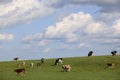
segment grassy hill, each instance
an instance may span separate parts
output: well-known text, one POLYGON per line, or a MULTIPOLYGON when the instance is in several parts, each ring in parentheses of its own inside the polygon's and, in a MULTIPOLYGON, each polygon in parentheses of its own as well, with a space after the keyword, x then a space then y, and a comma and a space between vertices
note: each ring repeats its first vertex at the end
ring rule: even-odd
POLYGON ((17 64, 21 62, 22 61, 16 61, 4 62, 0 62, 0 80, 120 80, 120 56, 118 55, 113 57, 111 56, 100 56, 84 57, 67 58, 64 58, 64 60, 63 64, 70 64, 72 68, 73 69, 69 72, 62 72, 61 66, 63 65, 59 64, 56 66, 52 66, 54 63, 55 59, 46 59, 44 64, 40 67, 38 68, 35 66, 32 68, 29 67, 29 65, 32 61, 35 64, 41 61, 39 60, 29 60, 25 61, 26 63, 26 67, 25 65, 26 70, 26 74, 25 76, 17 75, 13 70, 17 68, 17 64), (115 68, 109 68, 105 65, 110 61, 116 63, 116 64, 115 68))

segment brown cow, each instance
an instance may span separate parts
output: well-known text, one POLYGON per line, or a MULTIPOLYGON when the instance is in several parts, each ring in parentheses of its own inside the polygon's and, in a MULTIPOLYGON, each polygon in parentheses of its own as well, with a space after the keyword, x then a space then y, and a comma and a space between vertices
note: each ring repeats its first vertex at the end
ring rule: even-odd
POLYGON ((25 68, 18 68, 20 69, 15 69, 14 72, 16 72, 17 74, 21 74, 19 73, 25 74, 26 70, 25 72, 25 68))
POLYGON ((72 69, 70 65, 69 64, 67 65, 63 65, 62 68, 64 71, 70 71, 72 69))

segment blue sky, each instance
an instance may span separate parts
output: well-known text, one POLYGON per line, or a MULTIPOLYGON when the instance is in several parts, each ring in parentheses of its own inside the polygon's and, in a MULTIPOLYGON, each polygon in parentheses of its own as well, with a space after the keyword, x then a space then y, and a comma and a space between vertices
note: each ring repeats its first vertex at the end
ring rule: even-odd
POLYGON ((102 1, 90 0, 92 1, 86 0, 66 0, 68 1, 62 0, 0 0, 0 57, 1 55, 0 61, 4 61, 13 60, 14 57, 20 57, 20 59, 41 59, 42 57, 47 58, 69 57, 73 57, 86 56, 90 50, 94 50, 94 55, 110 55, 110 51, 115 50, 119 51, 118 52, 119 54, 120 50, 120 36, 119 38, 120 32, 120 13, 119 15, 120 9, 119 0, 110 0, 102 1))

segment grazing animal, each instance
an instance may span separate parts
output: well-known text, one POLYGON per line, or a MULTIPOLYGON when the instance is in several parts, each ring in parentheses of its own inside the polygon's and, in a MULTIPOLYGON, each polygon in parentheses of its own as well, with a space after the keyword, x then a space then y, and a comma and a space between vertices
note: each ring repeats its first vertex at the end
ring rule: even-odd
POLYGON ((117 52, 118 51, 111 51, 112 56, 115 56, 117 52))
POLYGON ((64 71, 70 71, 72 69, 70 65, 69 64, 67 65, 63 65, 62 68, 64 71))
POLYGON ((60 58, 56 59, 54 66, 55 65, 59 64, 58 63, 62 64, 63 62, 63 58, 60 58))
POLYGON ((31 69, 33 67, 34 63, 31 62, 30 65, 31 69))
POLYGON ((44 58, 41 58, 41 63, 44 63, 44 58))
POLYGON ((23 66, 25 66, 25 62, 23 60, 22 65, 23 66))
POLYGON ((93 52, 94 51, 90 51, 88 54, 88 57, 92 56, 93 52))
POLYGON ((114 68, 115 67, 115 63, 111 62, 108 62, 107 65, 109 68, 114 68))
POLYGON ((43 63, 37 63, 37 67, 40 67, 42 64, 43 63))
POLYGON ((13 59, 16 61, 19 60, 19 57, 17 57, 13 59))
POLYGON ((17 69, 14 69, 14 73, 15 72, 18 74, 23 73, 21 74, 25 74, 26 71, 25 68, 21 68, 17 69))
POLYGON ((20 62, 17 67, 20 68, 21 66, 20 62))

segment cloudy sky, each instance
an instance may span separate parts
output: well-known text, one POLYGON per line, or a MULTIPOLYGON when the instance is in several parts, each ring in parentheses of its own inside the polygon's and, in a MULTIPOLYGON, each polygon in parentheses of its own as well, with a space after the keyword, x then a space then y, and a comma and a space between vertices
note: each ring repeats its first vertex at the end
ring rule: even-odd
POLYGON ((92 49, 94 51, 94 55, 109 55, 111 50, 116 50, 120 52, 120 7, 120 0, 66 0, 0 0, 0 57, 1 55, 0 61, 12 60, 15 57, 19 57, 22 59, 39 59, 43 57, 46 58, 70 57, 87 56, 88 52, 92 49))

